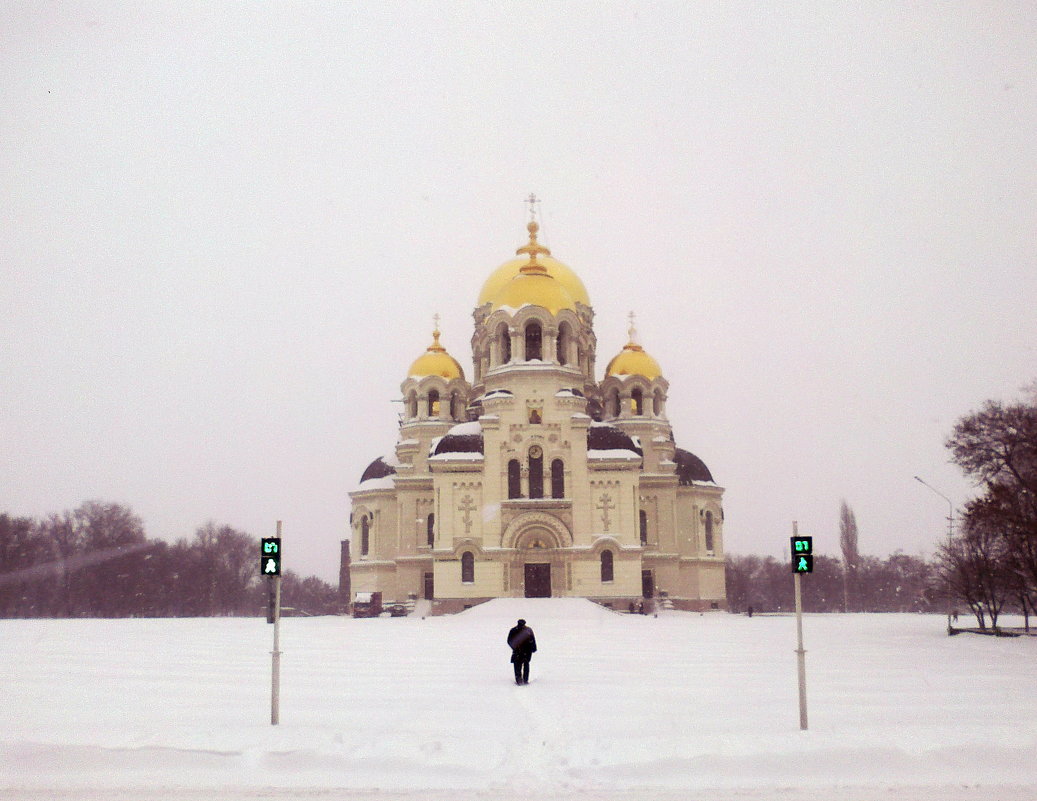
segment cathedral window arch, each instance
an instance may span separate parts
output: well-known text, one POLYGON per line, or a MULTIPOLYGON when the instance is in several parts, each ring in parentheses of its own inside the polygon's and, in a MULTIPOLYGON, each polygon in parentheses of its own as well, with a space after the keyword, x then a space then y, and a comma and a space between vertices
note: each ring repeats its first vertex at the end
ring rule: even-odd
POLYGON ((369 554, 370 544, 370 524, 367 515, 363 515, 361 518, 360 556, 366 556, 369 554))
POLYGON ((544 494, 544 480, 543 457, 542 448, 538 445, 534 445, 529 450, 528 457, 529 479, 529 498, 543 498, 544 494))
POLYGON ((506 364, 510 362, 512 357, 511 350, 511 338, 509 328, 507 323, 501 323, 498 329, 500 364, 506 364))
POLYGON ((462 583, 474 583, 474 556, 472 552, 467 551, 462 554, 461 561, 461 579, 462 583))
POLYGON ((543 360, 543 334, 542 327, 539 321, 535 320, 530 320, 525 327, 525 360, 543 360))
POLYGON ((515 459, 511 459, 508 464, 508 499, 521 498, 521 466, 519 460, 515 459))
POLYGON ((560 499, 565 497, 564 476, 564 462, 560 459, 554 459, 551 464, 551 498, 560 499))
POLYGON ((647 545, 648 541, 648 519, 647 512, 642 509, 639 513, 639 521, 640 541, 641 545, 647 545))
POLYGON ((569 362, 569 352, 571 345, 571 330, 568 323, 562 323, 559 327, 558 331, 557 346, 557 360, 560 365, 567 365, 569 362))
POLYGON ((429 513, 426 522, 426 530, 427 544, 430 548, 434 546, 435 520, 435 513, 429 513))
POLYGON ((712 511, 707 511, 705 515, 705 545, 707 551, 714 551, 714 517, 712 511))
POLYGON ((427 402, 427 416, 431 418, 438 418, 440 411, 440 396, 438 390, 432 389, 428 391, 427 402))
POLYGON ((603 583, 614 581, 614 556, 612 550, 603 550, 600 557, 600 576, 603 583))
POLYGON ((644 405, 643 392, 640 387, 634 387, 631 392, 631 413, 636 416, 642 416, 644 412, 644 405))

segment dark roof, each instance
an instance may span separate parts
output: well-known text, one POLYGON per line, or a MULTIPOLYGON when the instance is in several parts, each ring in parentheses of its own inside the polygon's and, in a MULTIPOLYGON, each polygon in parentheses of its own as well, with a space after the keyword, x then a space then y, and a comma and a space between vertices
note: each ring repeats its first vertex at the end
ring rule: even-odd
POLYGON ((440 439, 433 450, 431 456, 450 453, 483 453, 483 436, 479 434, 447 434, 440 439))
POLYGON ((607 425, 593 425, 588 428, 587 443, 588 450, 603 450, 626 449, 643 456, 643 452, 626 433, 615 427, 607 425))
POLYGON ((708 468, 700 458, 682 448, 677 448, 675 452, 676 471, 679 479, 679 485, 688 486, 694 481, 704 481, 713 482, 714 480, 708 468))
POLYGON ((383 457, 379 457, 369 464, 362 476, 361 483, 370 479, 379 479, 396 473, 395 468, 384 461, 383 457))

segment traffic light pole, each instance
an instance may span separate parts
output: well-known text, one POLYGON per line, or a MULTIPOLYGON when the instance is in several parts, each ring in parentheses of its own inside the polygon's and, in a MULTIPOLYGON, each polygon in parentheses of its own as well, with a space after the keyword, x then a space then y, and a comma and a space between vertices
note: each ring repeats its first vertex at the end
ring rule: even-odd
MULTIPOLYGON (((272 665, 271 725, 279 725, 279 694, 280 660, 281 653, 279 645, 280 599, 281 575, 271 576, 274 586, 274 597, 273 620, 274 631, 273 636, 272 665)), ((277 520, 277 538, 281 537, 282 522, 277 520)))
MULTIPOLYGON (((801 586, 801 576, 800 572, 794 572, 794 587, 797 630, 797 647, 796 651, 797 657, 800 727, 801 730, 807 730, 808 726, 807 713, 805 657, 806 652, 803 647, 802 613, 801 586)), ((793 521, 793 535, 798 536, 798 523, 793 521)))

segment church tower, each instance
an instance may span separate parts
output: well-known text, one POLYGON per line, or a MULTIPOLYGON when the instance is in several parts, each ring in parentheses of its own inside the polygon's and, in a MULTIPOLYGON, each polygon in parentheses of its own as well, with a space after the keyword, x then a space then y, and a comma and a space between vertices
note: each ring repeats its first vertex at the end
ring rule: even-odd
POLYGON ((668 385, 657 362, 639 345, 632 319, 628 342, 609 363, 600 384, 595 378, 596 343, 590 299, 580 278, 538 241, 539 226, 534 219, 527 225, 528 241, 484 282, 473 313, 472 382, 469 386, 459 363, 442 347, 437 323, 431 345, 415 360, 401 386, 404 410, 395 454, 372 461, 353 494, 351 584, 354 592, 381 592, 385 600, 427 597, 436 612, 454 611, 494 597, 583 596, 622 609, 661 595, 678 608, 703 609, 724 607, 721 493, 701 459, 676 447, 665 411, 668 385))

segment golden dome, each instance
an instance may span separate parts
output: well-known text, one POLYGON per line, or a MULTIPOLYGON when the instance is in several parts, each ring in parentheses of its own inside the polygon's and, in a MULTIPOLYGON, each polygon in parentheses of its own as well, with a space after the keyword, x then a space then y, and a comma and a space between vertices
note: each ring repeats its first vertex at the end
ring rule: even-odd
POLYGON ((494 310, 503 307, 518 309, 528 304, 545 308, 552 314, 556 314, 562 309, 576 310, 575 302, 570 294, 559 281, 547 274, 521 273, 508 283, 492 300, 494 310))
MULTIPOLYGON (((590 301, 584 284, 571 268, 550 256, 550 251, 538 244, 537 263, 565 289, 573 300, 589 307, 590 301)), ((484 283, 478 298, 477 307, 493 301, 508 283, 520 274, 522 267, 530 263, 530 259, 525 257, 508 260, 496 269, 484 283)), ((529 253, 530 246, 536 244, 535 235, 537 228, 530 228, 531 242, 516 252, 520 254, 529 253)))
POLYGON ((464 374, 460 364, 439 344, 438 320, 433 335, 433 341, 426 351, 413 362, 407 376, 414 377, 439 376, 449 380, 456 378, 464 379, 464 374))
POLYGON ((605 376, 639 375, 651 380, 661 376, 662 372, 658 362, 646 352, 637 341, 637 333, 632 320, 629 332, 629 341, 623 348, 608 364, 605 371, 605 376))

